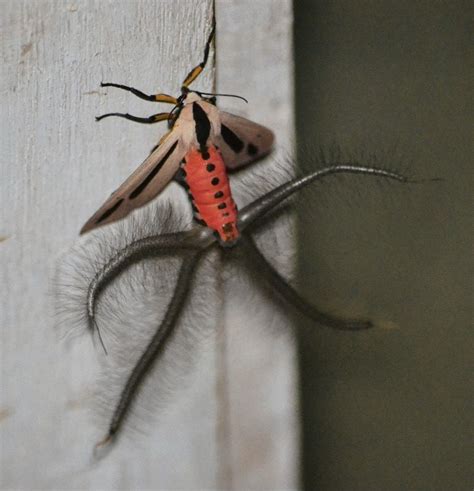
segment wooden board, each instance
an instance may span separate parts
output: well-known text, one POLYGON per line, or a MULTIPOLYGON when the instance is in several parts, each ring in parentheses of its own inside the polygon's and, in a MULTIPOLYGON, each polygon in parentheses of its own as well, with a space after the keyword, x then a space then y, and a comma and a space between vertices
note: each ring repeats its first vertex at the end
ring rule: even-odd
MULTIPOLYGON (((112 190, 138 165, 164 130, 116 119, 94 124, 94 116, 112 110, 141 115, 153 114, 156 107, 121 91, 99 89, 101 80, 133 85, 145 91, 176 93, 187 70, 200 59, 212 15, 212 0, 162 2, 56 1, 10 1, 2 2, 2 114, 0 235, 2 293, 1 298, 1 397, 0 408, 1 488, 6 489, 113 489, 296 488, 296 457, 297 437, 295 414, 294 351, 288 335, 273 337, 259 329, 269 316, 263 305, 255 319, 249 319, 243 296, 238 307, 233 304, 232 290, 225 290, 225 310, 185 389, 156 422, 145 425, 142 439, 126 439, 105 459, 95 466, 90 463, 92 447, 99 433, 88 409, 101 355, 86 336, 66 346, 53 328, 54 290, 51 286, 59 256, 77 241, 80 226, 112 190)), ((241 113, 272 127, 283 145, 292 138, 291 9, 289 0, 267 1, 253 2, 218 2, 218 90, 239 93, 252 101, 241 113)), ((215 82, 212 64, 199 81, 199 89, 212 90, 215 82)), ((274 313, 269 303, 271 323, 284 324, 288 321, 274 313)), ((222 107, 233 108, 232 100, 222 100, 222 107)))
MULTIPOLYGON (((248 279, 240 270, 236 270, 237 280, 228 284, 225 297, 225 327, 223 335, 226 352, 226 371, 228 390, 229 414, 227 422, 228 462, 227 482, 232 483, 234 489, 293 489, 297 487, 298 445, 296 363, 294 347, 285 310, 274 297, 264 295, 259 284, 248 279)), ((217 3, 217 12, 220 23, 217 57, 217 91, 242 95, 249 100, 248 106, 236 100, 221 100, 221 104, 239 114, 271 127, 276 133, 276 148, 271 157, 248 172, 261 174, 270 182, 275 179, 281 165, 289 165, 285 157, 290 155, 294 136, 293 128, 292 27, 292 4, 285 0, 267 0, 256 2, 249 0, 235 3, 222 1, 217 3)), ((293 238, 289 224, 279 221, 258 241, 267 258, 283 273, 290 274, 293 257, 293 238)), ((253 193, 248 184, 248 175, 232 188, 243 203, 247 202, 253 193)), ((253 274, 258 275, 258 264, 253 274)))

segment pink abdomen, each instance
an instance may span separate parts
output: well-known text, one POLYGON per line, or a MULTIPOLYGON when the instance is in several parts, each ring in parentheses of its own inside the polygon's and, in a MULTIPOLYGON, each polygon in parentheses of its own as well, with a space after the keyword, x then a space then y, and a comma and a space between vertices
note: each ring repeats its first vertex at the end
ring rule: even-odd
POLYGON ((206 152, 195 149, 187 153, 182 164, 182 168, 185 172, 185 179, 191 195, 196 218, 218 233, 223 242, 233 242, 240 236, 237 227, 237 208, 232 196, 225 165, 219 150, 213 146, 209 146, 206 152))

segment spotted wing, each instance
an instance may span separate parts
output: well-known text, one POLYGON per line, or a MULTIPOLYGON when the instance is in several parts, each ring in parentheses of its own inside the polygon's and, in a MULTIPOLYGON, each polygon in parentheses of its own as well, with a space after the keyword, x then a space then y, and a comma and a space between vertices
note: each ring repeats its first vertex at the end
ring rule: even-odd
POLYGON ((157 148, 153 150, 145 160, 106 201, 86 223, 79 233, 83 234, 93 229, 126 217, 131 211, 144 205, 157 196, 174 176, 179 168, 180 163, 186 152, 186 148, 182 141, 179 129, 175 127, 162 141, 157 148))
POLYGON ((272 131, 261 125, 244 118, 221 111, 219 112, 221 123, 221 134, 218 138, 217 145, 221 151, 226 167, 230 169, 235 169, 250 163, 264 156, 270 152, 274 141, 274 135, 272 131))

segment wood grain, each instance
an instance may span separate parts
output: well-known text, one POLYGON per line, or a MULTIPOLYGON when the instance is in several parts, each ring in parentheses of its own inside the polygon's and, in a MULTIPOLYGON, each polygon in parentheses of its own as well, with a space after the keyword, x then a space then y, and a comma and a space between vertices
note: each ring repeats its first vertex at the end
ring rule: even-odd
MULTIPOLYGON (((144 116, 156 112, 156 106, 117 90, 99 88, 101 80, 127 84, 148 92, 176 93, 184 75, 200 58, 212 15, 212 0, 139 1, 2 1, 1 150, 0 238, 1 270, 1 400, 0 407, 1 489, 255 489, 296 487, 296 444, 294 351, 288 335, 272 338, 259 329, 261 323, 283 324, 288 321, 274 313, 272 304, 251 320, 243 298, 238 308, 227 302, 221 323, 216 328, 217 340, 201 357, 188 390, 158 424, 150 426, 142 443, 125 441, 98 465, 90 465, 90 453, 98 434, 88 409, 99 366, 99 355, 86 336, 65 347, 53 329, 51 283, 59 256, 76 242, 80 226, 114 188, 140 163, 164 130, 115 119, 95 125, 93 116, 115 110, 144 116)), ((292 140, 291 9, 289 0, 253 2, 218 2, 218 89, 247 96, 252 104, 236 111, 272 128, 283 145, 292 140)), ((202 90, 214 90, 214 70, 211 64, 196 85, 202 90)), ((224 109, 235 109, 232 100, 225 100, 224 109)))

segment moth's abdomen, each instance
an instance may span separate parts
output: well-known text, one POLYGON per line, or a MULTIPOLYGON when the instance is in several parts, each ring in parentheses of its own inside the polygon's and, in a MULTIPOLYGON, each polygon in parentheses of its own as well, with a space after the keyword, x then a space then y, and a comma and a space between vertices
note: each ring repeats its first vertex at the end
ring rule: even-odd
POLYGON ((225 165, 219 150, 213 146, 209 146, 206 151, 195 149, 186 154, 182 166, 185 173, 185 179, 191 195, 195 217, 211 229, 217 231, 222 241, 229 243, 234 241, 240 236, 237 227, 237 208, 233 199, 225 165))

